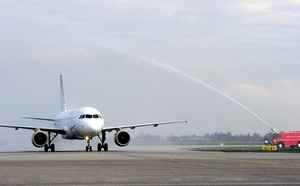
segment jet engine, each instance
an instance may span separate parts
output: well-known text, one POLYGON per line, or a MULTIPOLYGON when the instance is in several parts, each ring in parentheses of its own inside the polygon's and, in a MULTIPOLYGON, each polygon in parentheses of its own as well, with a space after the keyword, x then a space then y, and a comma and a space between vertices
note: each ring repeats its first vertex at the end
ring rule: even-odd
POLYGON ((116 144, 117 145, 121 147, 127 146, 128 145, 130 141, 130 137, 129 133, 123 130, 120 130, 116 132, 114 136, 114 141, 116 144))
POLYGON ((32 143, 34 146, 39 148, 44 146, 47 142, 47 134, 39 130, 37 131, 35 131, 32 136, 32 143))

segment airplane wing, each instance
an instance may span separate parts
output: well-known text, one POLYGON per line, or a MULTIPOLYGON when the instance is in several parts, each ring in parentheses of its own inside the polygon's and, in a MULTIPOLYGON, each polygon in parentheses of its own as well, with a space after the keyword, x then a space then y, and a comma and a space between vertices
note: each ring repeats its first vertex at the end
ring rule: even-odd
POLYGON ((0 124, 0 127, 10 128, 14 128, 16 130, 20 129, 35 130, 33 131, 39 130, 47 132, 51 132, 59 134, 61 134, 65 135, 67 133, 62 129, 54 128, 40 127, 30 126, 26 126, 10 125, 4 125, 0 124))
POLYGON ((137 127, 141 127, 150 126, 157 127, 159 125, 174 124, 181 123, 185 123, 183 122, 187 123, 187 119, 185 120, 172 121, 162 122, 156 122, 152 123, 138 124, 128 125, 113 127, 107 127, 103 128, 102 132, 110 132, 114 130, 119 130, 128 128, 133 129, 135 129, 137 127))

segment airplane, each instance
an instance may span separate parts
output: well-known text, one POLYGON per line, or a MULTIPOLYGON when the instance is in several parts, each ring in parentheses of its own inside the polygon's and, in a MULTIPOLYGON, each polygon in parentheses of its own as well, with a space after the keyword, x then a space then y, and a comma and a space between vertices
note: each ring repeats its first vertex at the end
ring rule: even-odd
POLYGON ((64 92, 63 79, 61 74, 60 77, 60 83, 61 105, 61 112, 53 119, 37 117, 33 117, 25 116, 21 118, 29 119, 54 122, 54 128, 33 126, 9 125, 0 124, 0 127, 13 128, 17 130, 22 129, 33 130, 34 132, 31 138, 32 143, 34 147, 40 148, 44 147, 44 151, 48 153, 48 150, 55 151, 55 145, 53 141, 59 134, 63 139, 72 140, 86 140, 87 144, 85 151, 92 151, 91 141, 94 137, 98 137, 100 141, 97 145, 97 151, 102 151, 100 150, 108 151, 108 144, 104 141, 106 141, 106 133, 109 132, 115 131, 114 138, 113 136, 114 141, 117 146, 124 147, 128 145, 130 141, 130 136, 128 132, 123 129, 134 129, 138 127, 142 127, 151 126, 156 127, 160 125, 173 124, 183 123, 187 123, 187 120, 168 121, 164 122, 158 122, 139 124, 128 125, 111 127, 104 127, 104 119, 100 112, 96 109, 91 107, 84 107, 76 109, 67 110, 65 101, 64 92))

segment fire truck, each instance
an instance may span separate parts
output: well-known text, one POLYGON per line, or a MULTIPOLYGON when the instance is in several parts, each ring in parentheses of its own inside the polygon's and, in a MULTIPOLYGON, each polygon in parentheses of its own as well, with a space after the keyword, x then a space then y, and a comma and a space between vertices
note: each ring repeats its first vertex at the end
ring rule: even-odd
POLYGON ((273 132, 267 133, 264 137, 264 143, 267 145, 273 145, 277 146, 277 149, 280 149, 285 147, 296 148, 294 147, 300 148, 300 131, 293 131, 287 132, 281 131, 279 132, 275 131, 277 132, 273 132))

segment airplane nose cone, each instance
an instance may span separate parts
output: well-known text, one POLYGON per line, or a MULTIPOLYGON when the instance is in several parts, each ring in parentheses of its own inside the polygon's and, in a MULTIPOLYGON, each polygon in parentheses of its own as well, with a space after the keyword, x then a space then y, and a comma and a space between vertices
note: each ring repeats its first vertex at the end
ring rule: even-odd
POLYGON ((103 122, 104 124, 103 120, 87 120, 82 126, 81 135, 82 137, 91 136, 91 137, 95 136, 101 132, 103 128, 103 122))
POLYGON ((97 133, 101 132, 102 128, 103 130, 103 126, 102 122, 96 121, 94 121, 90 123, 90 126, 91 130, 98 132, 97 133))

